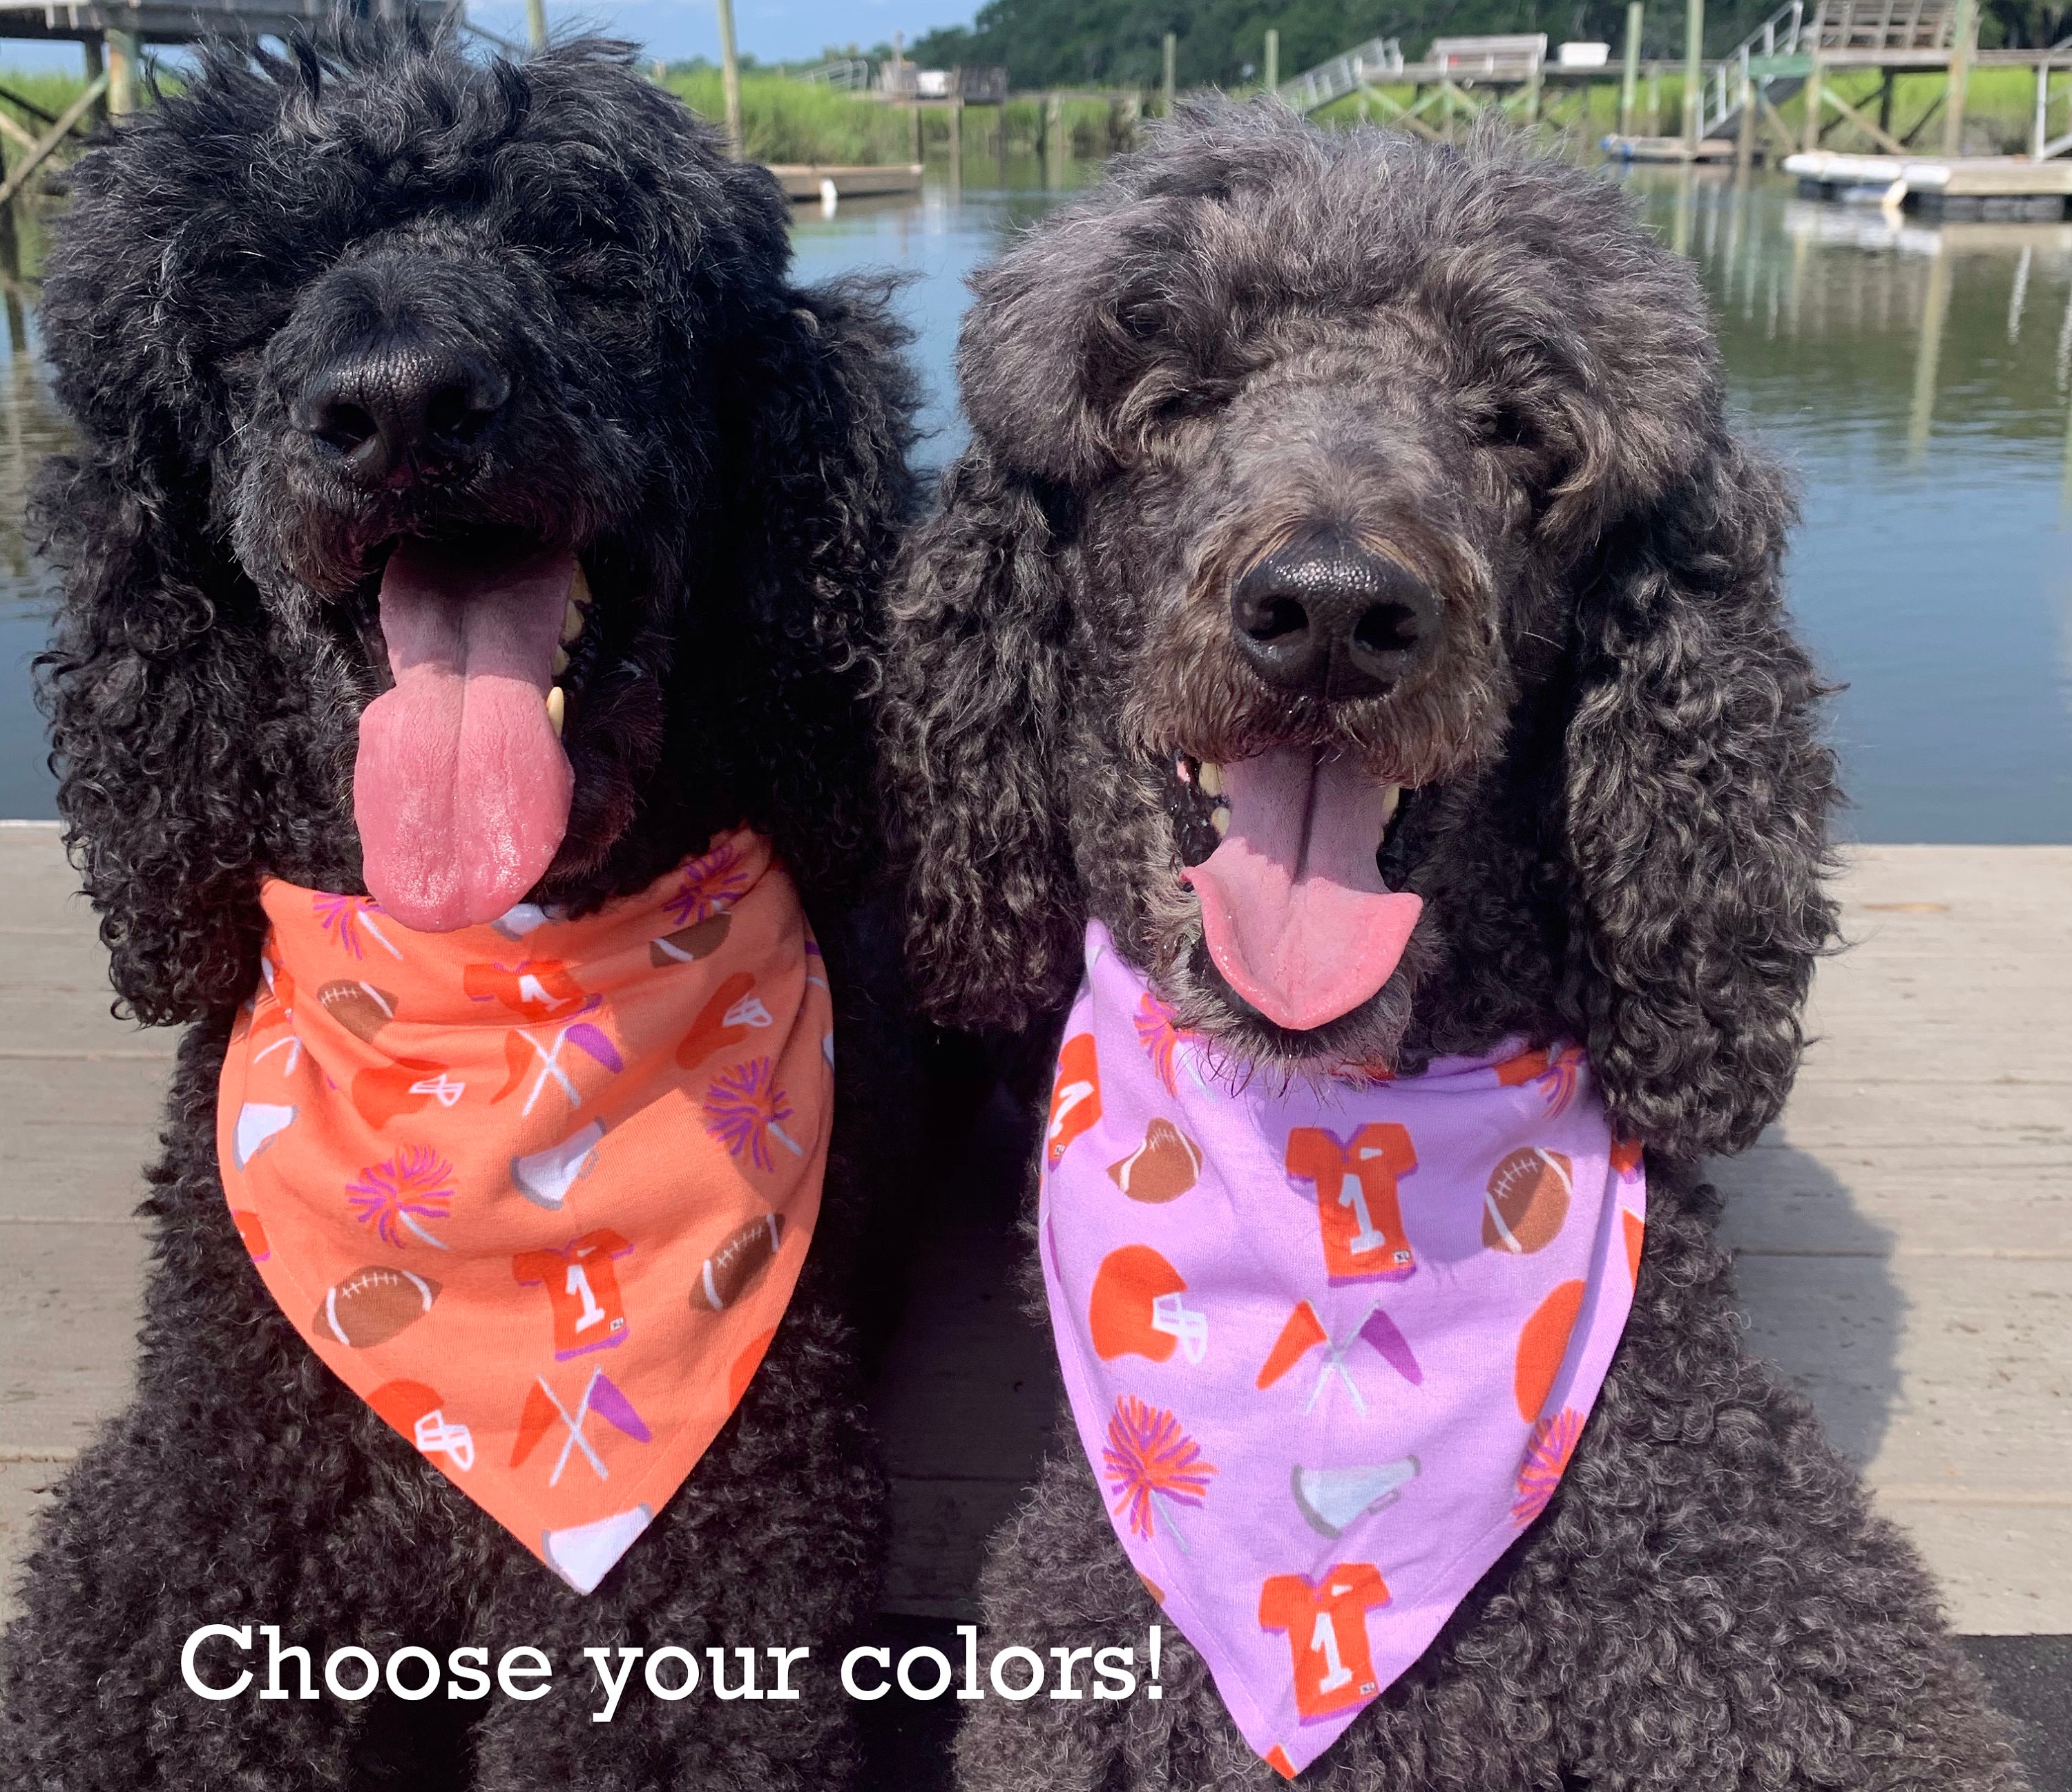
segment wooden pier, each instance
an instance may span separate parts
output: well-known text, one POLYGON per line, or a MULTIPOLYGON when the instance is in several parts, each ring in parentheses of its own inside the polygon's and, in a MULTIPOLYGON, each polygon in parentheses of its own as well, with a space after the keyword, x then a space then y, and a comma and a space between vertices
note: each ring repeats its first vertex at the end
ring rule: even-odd
MULTIPOLYGON (((1880 1505, 1920 1543, 1962 1629, 1997 1633, 2072 1633, 2072 849, 1875 847, 1855 851, 1841 888, 1851 950, 1820 970, 1806 1067, 1784 1118, 1745 1157, 1718 1166, 1753 1340, 1815 1399, 1836 1443, 1864 1464, 1880 1505)), ((154 1143, 174 1038, 110 1020, 103 958, 51 826, 0 825, 0 1585, 12 1576, 31 1511, 127 1390, 148 1240, 133 1211, 154 1143)), ((890 1613, 939 1620, 966 1617, 986 1535, 1013 1510, 1048 1440, 1056 1389, 1047 1335, 1020 1304, 1015 1214, 1031 1135, 1022 1117, 997 1102, 939 1190, 919 1235, 911 1309, 875 1399, 897 1494, 890 1613)))

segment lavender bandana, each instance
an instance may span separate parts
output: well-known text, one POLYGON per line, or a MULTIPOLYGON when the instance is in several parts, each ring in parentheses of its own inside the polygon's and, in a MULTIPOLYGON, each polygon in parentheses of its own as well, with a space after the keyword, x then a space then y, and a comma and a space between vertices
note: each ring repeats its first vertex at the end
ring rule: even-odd
POLYGON ((1458 1603, 1552 1497, 1629 1316, 1644 1225, 1645 1186, 1638 1149, 1614 1139, 1579 1048, 1511 1052, 1487 1060, 1441 1059, 1415 1079, 1359 1075, 1283 1087, 1211 1064, 1095 922, 1087 929, 1087 973, 1066 1027, 1046 1142, 1040 1236, 1053 1327, 1075 1418, 1124 1551, 1166 1612, 1202 1656, 1248 1745, 1288 1778, 1314 1761, 1423 1652, 1458 1603))

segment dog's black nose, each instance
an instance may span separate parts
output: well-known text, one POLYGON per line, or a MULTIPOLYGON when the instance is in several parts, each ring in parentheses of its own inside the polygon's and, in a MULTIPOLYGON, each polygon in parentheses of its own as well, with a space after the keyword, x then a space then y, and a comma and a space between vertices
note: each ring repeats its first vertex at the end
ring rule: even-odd
POLYGON ((1379 694, 1397 684, 1437 643, 1441 624, 1440 600, 1425 583, 1403 566, 1332 531, 1301 537, 1256 562, 1238 581, 1231 599, 1234 632, 1240 654, 1267 682, 1290 693, 1329 699, 1348 699, 1379 694))
POLYGON ((400 343, 355 353, 316 373, 294 406, 293 420, 327 453, 336 456, 355 483, 370 487, 401 487, 421 477, 438 478, 462 469, 479 455, 509 395, 509 381, 502 373, 462 349, 400 343))

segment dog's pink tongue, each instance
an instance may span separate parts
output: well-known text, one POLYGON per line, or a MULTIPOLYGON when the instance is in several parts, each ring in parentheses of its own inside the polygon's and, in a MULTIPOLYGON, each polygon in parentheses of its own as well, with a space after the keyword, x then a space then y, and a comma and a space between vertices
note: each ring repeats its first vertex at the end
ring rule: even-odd
POLYGON ((548 869, 566 830, 573 789, 573 771, 544 708, 576 561, 565 551, 493 562, 425 543, 406 542, 393 550, 381 583, 379 612, 395 683, 362 714, 356 770, 355 808, 368 889, 385 910, 411 929, 442 932, 494 920, 516 904, 548 869))
POLYGON ((1388 815, 1388 789, 1347 760, 1321 760, 1308 748, 1283 748, 1222 768, 1231 826, 1211 858, 1182 873, 1199 895, 1207 945, 1222 975, 1245 1001, 1283 1028, 1307 1032, 1346 1014, 1370 999, 1394 972, 1421 911, 1420 897, 1389 892, 1379 875, 1375 855, 1388 815))

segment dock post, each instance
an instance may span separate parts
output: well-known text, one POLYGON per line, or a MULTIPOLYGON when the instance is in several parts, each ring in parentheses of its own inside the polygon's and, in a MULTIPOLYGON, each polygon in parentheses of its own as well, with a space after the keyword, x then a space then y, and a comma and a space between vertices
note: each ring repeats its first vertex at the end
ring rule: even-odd
POLYGON ((1278 87, 1279 34, 1277 28, 1268 27, 1264 34, 1264 89, 1269 93, 1276 92, 1278 87))
POLYGON ((546 47, 548 40, 548 27, 544 0, 527 0, 526 9, 528 41, 531 47, 536 51, 546 47))
POLYGON ((1821 120, 1823 64, 1816 47, 1811 53, 1810 70, 1803 87, 1805 112, 1802 136, 1802 148, 1807 154, 1819 150, 1822 127, 1821 120))
POLYGON ((1177 33, 1169 31, 1164 34, 1162 48, 1161 116, 1170 117, 1173 115, 1176 96, 1177 33))
MULTIPOLYGON (((20 307, 18 295, 22 271, 14 200, 10 198, 0 209, 0 273, 6 281, 6 300, 10 331, 10 352, 19 353, 22 343, 21 332, 14 327, 20 307)), ((0 146, 0 181, 4 181, 7 172, 4 146, 0 146)))
POLYGON ((952 183, 960 185, 963 147, 963 119, 964 103, 960 97, 952 97, 948 102, 949 146, 952 183))
POLYGON ((1647 101, 1648 135, 1659 135, 1662 105, 1660 64, 1657 62, 1650 64, 1647 78, 1647 101))
POLYGON ((2048 112, 2051 66, 2047 60, 2039 63, 2037 68, 2031 156, 2033 160, 2042 161, 2048 139, 2048 112))
POLYGON ((1626 29, 1618 114, 1618 131, 1622 137, 1633 135, 1634 117, 1637 104, 1640 51, 1644 9, 1642 0, 1630 0, 1626 10, 1626 29))
POLYGON ((1704 0, 1687 0, 1687 35, 1683 99, 1684 134, 1687 151, 1695 162, 1704 133, 1704 69, 1703 62, 1704 8, 1704 0))
MULTIPOLYGON (((101 43, 91 37, 82 40, 85 80, 89 86, 104 74, 105 67, 101 43)), ((105 89, 102 96, 96 102, 88 113, 92 126, 96 129, 105 125, 109 113, 105 89)))
POLYGON ((1063 122, 1062 96, 1054 91, 1046 96, 1044 125, 1046 184, 1054 188, 1063 186, 1063 166, 1068 156, 1063 122))
POLYGON ((726 129, 730 154, 738 158, 742 154, 744 145, 742 119, 739 73, 732 0, 716 0, 721 44, 726 129))
POLYGON ((1756 122, 1756 101, 1754 84, 1745 51, 1741 64, 1736 164, 1737 178, 1744 185, 1749 179, 1753 166, 1756 122))
POLYGON ((1962 154, 1963 133, 1971 64, 1977 31, 1976 0, 1956 0, 1948 73, 1948 91, 1945 106, 1943 151, 1946 157, 1962 154))
POLYGON ((109 80, 108 109, 111 115, 118 117, 129 114, 136 109, 138 63, 139 56, 139 41, 135 33, 110 30, 105 35, 109 80))
POLYGON ((1540 114, 1542 88, 1542 72, 1540 60, 1535 56, 1529 64, 1525 99, 1525 116, 1527 124, 1537 123, 1540 114))

